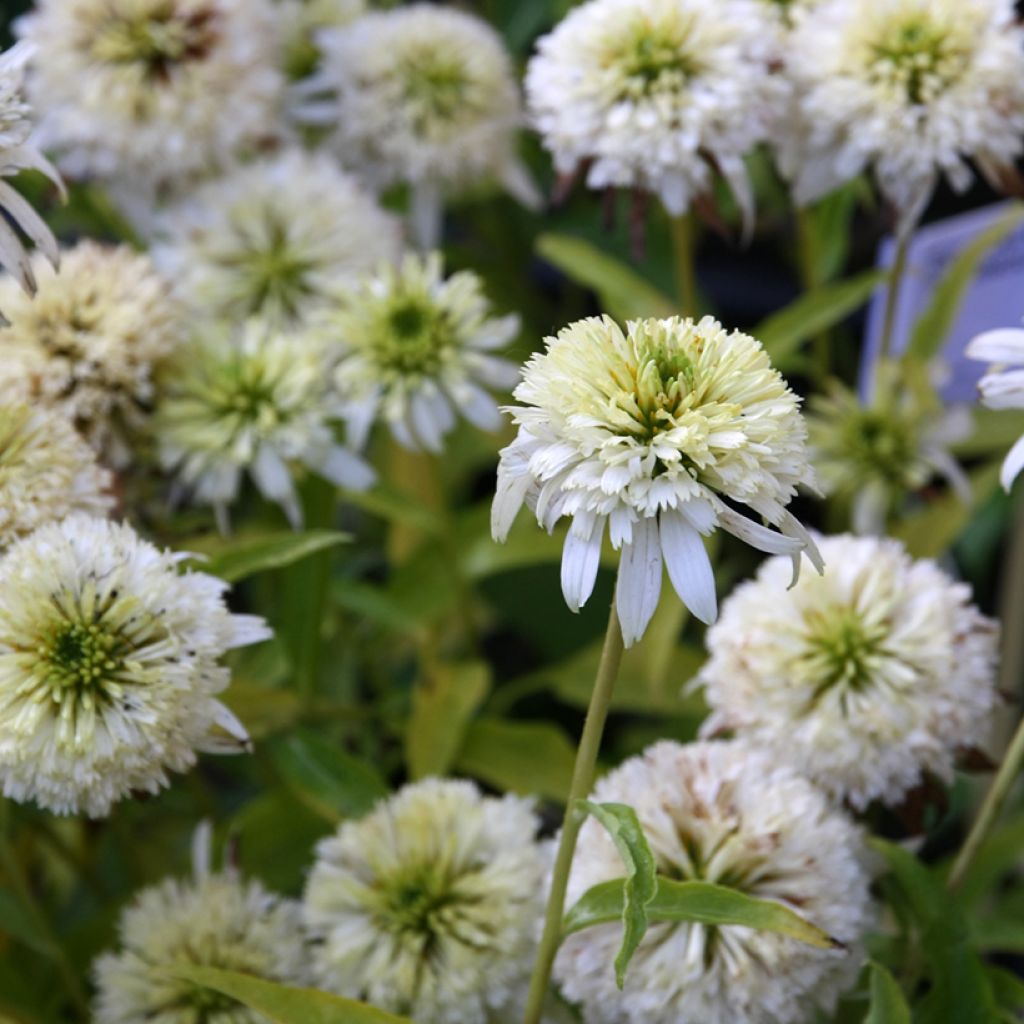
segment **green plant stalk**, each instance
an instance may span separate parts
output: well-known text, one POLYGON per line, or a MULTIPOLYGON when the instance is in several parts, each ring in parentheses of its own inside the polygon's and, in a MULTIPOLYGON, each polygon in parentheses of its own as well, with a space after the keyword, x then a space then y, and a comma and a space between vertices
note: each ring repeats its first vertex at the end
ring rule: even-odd
POLYGON ((695 234, 693 217, 688 212, 677 216, 670 216, 669 221, 670 225, 676 288, 677 296, 680 302, 682 315, 696 318, 698 305, 695 260, 695 234))
MULTIPOLYGON (((819 270, 819 255, 814 223, 809 210, 805 207, 798 207, 796 211, 796 220, 798 244, 798 261, 801 283, 805 291, 811 291, 823 284, 819 270)), ((819 385, 824 384, 831 375, 831 343, 828 331, 819 331, 812 337, 812 348, 814 376, 819 385)))
POLYGON ((543 931, 530 982, 524 1024, 539 1024, 541 1018, 553 964, 561 940, 565 898, 578 835, 586 816, 577 809, 578 802, 588 797, 593 785, 601 741, 624 648, 620 625, 613 600, 596 678, 579 745, 548 897, 543 931))
POLYGON ((893 338, 897 303, 907 267, 907 263, 912 231, 906 230, 898 233, 896 237, 894 258, 887 292, 878 362, 880 364, 890 356, 893 338))

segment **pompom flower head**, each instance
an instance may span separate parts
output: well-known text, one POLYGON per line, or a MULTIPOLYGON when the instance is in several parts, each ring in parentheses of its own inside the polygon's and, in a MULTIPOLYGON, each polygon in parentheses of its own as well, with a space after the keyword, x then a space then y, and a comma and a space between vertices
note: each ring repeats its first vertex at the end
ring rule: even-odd
POLYGON ((0 304, 11 324, 0 332, 0 399, 39 402, 52 407, 71 419, 95 449, 116 466, 128 462, 130 436, 144 426, 153 398, 153 371, 156 364, 173 350, 180 337, 181 321, 167 281, 156 271, 149 258, 124 246, 111 248, 87 241, 65 251, 59 275, 36 256, 34 263, 40 288, 34 299, 21 294, 12 278, 0 278, 0 304))
POLYGON ((783 81, 768 67, 775 30, 773 15, 759 0, 592 0, 573 9, 551 34, 541 39, 526 75, 526 92, 531 117, 562 175, 585 169, 587 184, 593 188, 637 188, 655 193, 672 215, 683 214, 694 199, 709 192, 717 169, 727 180, 748 220, 753 213, 753 196, 743 159, 765 137, 785 90, 783 81))
POLYGON ((382 262, 398 259, 399 227, 353 179, 339 170, 328 157, 291 150, 240 168, 198 189, 163 215, 157 230, 161 239, 153 258, 176 284, 183 302, 199 316, 237 320, 256 315, 284 326, 298 326, 321 308, 339 288, 382 262))
POLYGON ((862 809, 875 798, 894 805, 928 773, 950 781, 957 751, 985 745, 996 704, 997 627, 971 604, 969 587, 951 580, 930 560, 913 561, 898 541, 848 536, 824 538, 819 546, 830 568, 823 577, 804 576, 792 590, 783 590, 787 566, 778 558, 765 561, 755 579, 738 587, 724 604, 721 620, 706 634, 710 657, 699 677, 713 712, 705 730, 731 730, 770 751, 776 761, 789 763, 835 798, 862 809))
POLYGON ((211 873, 208 826, 197 829, 192 880, 169 878, 138 893, 122 913, 118 925, 121 949, 101 955, 92 969, 97 991, 94 1003, 94 1024, 134 1024, 143 1020, 153 1024, 270 1024, 269 1019, 228 997, 175 978, 174 968, 211 967, 292 985, 305 985, 310 979, 299 904, 268 892, 257 880, 245 881, 234 868, 211 873))
POLYGON ((102 516, 111 508, 113 499, 109 492, 111 481, 110 473, 98 465, 94 453, 60 413, 17 404, 1 404, 0 409, 0 552, 15 540, 47 522, 62 519, 73 512, 82 511, 102 516))
POLYGON ((40 111, 39 143, 56 153, 60 168, 73 177, 93 176, 118 181, 133 189, 177 183, 222 165, 240 149, 267 136, 283 96, 284 80, 279 72, 272 11, 264 0, 43 0, 19 24, 20 33, 37 48, 28 82, 30 98, 40 111))
POLYGON ((245 729, 216 696, 229 685, 229 671, 219 663, 226 650, 266 639, 271 634, 260 618, 229 614, 223 600, 226 583, 204 574, 178 571, 182 556, 158 550, 128 527, 79 513, 43 527, 12 545, 0 559, 0 789, 18 802, 31 800, 59 814, 107 815, 113 803, 136 790, 156 792, 168 783, 167 771, 184 771, 194 764, 197 751, 228 753, 246 748, 245 729))
MULTIPOLYGON (((1006 328, 985 332, 971 340, 964 353, 971 358, 991 364, 989 371, 980 380, 978 386, 981 400, 986 406, 995 409, 1024 408, 1024 330, 1006 328)), ((1020 437, 1011 448, 1004 461, 1000 476, 1002 485, 1008 492, 1024 465, 1024 437, 1020 437)))
POLYGON ((904 226, 913 225, 941 175, 958 191, 967 188, 973 178, 967 162, 971 160, 996 183, 1024 149, 1024 30, 1018 25, 1012 0, 828 0, 807 11, 790 38, 787 68, 800 102, 799 129, 783 162, 794 179, 797 201, 810 202, 867 169, 872 170, 882 192, 902 215, 904 226))
POLYGON ((663 559, 678 595, 697 617, 708 623, 716 616, 715 578, 701 538, 719 526, 762 550, 793 556, 795 573, 802 550, 821 568, 813 541, 786 508, 799 483, 814 483, 805 452, 805 429, 797 400, 758 342, 747 334, 728 332, 713 318, 630 321, 625 332, 606 316, 576 322, 546 341, 547 351, 530 358, 514 396, 522 404, 509 409, 520 430, 516 439, 502 451, 492 515, 493 536, 503 540, 524 500, 549 532, 562 516, 572 520, 563 550, 562 589, 570 609, 578 611, 593 591, 606 523, 614 549, 622 549, 616 600, 624 641, 630 646, 642 635, 659 601, 663 559), (744 506, 783 531, 779 534, 741 515, 733 506, 744 506))
MULTIPOLYGON (((612 965, 621 942, 621 925, 599 925, 567 937, 557 957, 554 973, 566 997, 582 1004, 585 1024, 799 1024, 816 1019, 818 1009, 830 1013, 838 999, 855 981, 863 959, 859 944, 868 923, 870 904, 863 841, 858 829, 811 784, 764 753, 735 742, 682 745, 663 741, 624 763, 598 783, 593 799, 633 805, 661 875, 680 881, 697 880, 726 885, 757 898, 779 901, 849 948, 821 949, 782 935, 740 927, 667 922, 651 924, 632 959, 621 992, 616 986, 612 965)), ((621 856, 603 827, 590 818, 582 827, 567 894, 570 906, 592 886, 624 875, 621 856)))
POLYGON ((466 270, 444 279, 441 257, 436 253, 423 257, 407 255, 398 268, 386 267, 342 295, 338 306, 323 317, 319 328, 324 338, 341 346, 334 382, 344 407, 351 444, 361 447, 376 417, 385 421, 398 441, 408 448, 438 451, 459 413, 483 430, 495 431, 502 425, 498 406, 486 388, 510 389, 518 378, 517 367, 492 353, 508 344, 517 334, 520 322, 516 316, 493 317, 479 277, 466 270))
POLYGON ((535 929, 543 911, 545 858, 534 837, 539 824, 529 801, 515 796, 484 798, 470 782, 430 779, 408 786, 378 806, 364 819, 342 824, 336 835, 320 842, 304 896, 305 923, 314 939, 314 966, 321 986, 410 1017, 418 1024, 481 1024, 514 1019, 521 1011, 536 941, 535 929))
POLYGON ((303 515, 292 475, 299 464, 339 485, 361 490, 373 483, 373 471, 354 454, 337 442, 332 424, 340 414, 329 386, 329 362, 324 348, 307 337, 270 328, 260 321, 250 320, 236 333, 220 328, 201 333, 180 352, 161 379, 162 396, 153 426, 162 466, 175 475, 178 486, 199 503, 213 506, 222 530, 227 531, 227 508, 237 497, 244 473, 251 477, 265 498, 280 505, 294 526, 299 527, 303 515))

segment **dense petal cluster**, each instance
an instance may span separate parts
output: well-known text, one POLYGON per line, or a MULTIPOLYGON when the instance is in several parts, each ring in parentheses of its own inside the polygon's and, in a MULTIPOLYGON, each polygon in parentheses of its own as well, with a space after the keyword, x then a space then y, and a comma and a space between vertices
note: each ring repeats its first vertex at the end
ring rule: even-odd
POLYGON ((951 579, 929 560, 912 561, 899 541, 841 535, 819 541, 829 569, 822 577, 805 576, 788 592, 784 587, 788 566, 778 557, 764 562, 755 579, 739 586, 724 604, 720 620, 706 634, 710 658, 698 677, 713 713, 705 727, 707 731, 731 730, 769 750, 776 761, 792 765, 835 798, 862 808, 876 798, 894 805, 928 773, 950 782, 957 751, 985 746, 996 705, 997 626, 970 603, 970 588, 951 579))
POLYGON ((167 368, 161 380, 161 400, 155 415, 154 431, 162 466, 175 474, 177 484, 197 502, 213 506, 223 531, 227 529, 227 508, 237 497, 244 473, 249 475, 265 498, 280 505, 296 528, 303 517, 293 477, 299 464, 340 485, 362 490, 373 482, 373 471, 354 454, 337 442, 332 424, 341 415, 330 389, 330 362, 323 347, 307 337, 271 328, 258 320, 249 320, 238 333, 222 327, 199 333, 167 368))
POLYGON ((635 187, 656 193, 670 212, 681 215, 695 198, 710 191, 716 170, 726 177, 748 219, 753 209, 753 196, 743 159, 766 136, 785 96, 785 82, 769 68, 776 36, 773 14, 761 0, 592 0, 573 9, 551 34, 541 39, 526 75, 526 93, 531 116, 560 173, 571 174, 584 167, 590 188, 635 187))
POLYGON ((157 272, 149 258, 124 246, 113 248, 86 241, 64 252, 59 275, 37 256, 33 261, 40 288, 34 299, 22 294, 11 277, 0 279, 0 305, 11 323, 0 331, 0 401, 26 400, 52 406, 74 422, 91 444, 116 466, 127 462, 130 435, 144 425, 153 397, 153 367, 173 350, 180 339, 181 321, 167 281, 157 272))
POLYGON ((191 192, 186 200, 165 212, 157 228, 162 238, 153 255, 157 263, 177 285, 181 298, 197 315, 238 321, 254 314, 281 325, 298 325, 322 307, 339 289, 381 262, 397 260, 400 244, 398 223, 378 207, 375 200, 327 157, 291 150, 236 170, 191 192))
POLYGON ((614 549, 623 549, 616 598, 626 645, 640 638, 657 604, 662 578, 662 554, 675 590, 696 616, 709 623, 716 615, 715 581, 701 537, 720 527, 763 550, 792 555, 797 567, 803 550, 818 564, 813 542, 786 508, 799 483, 813 484, 798 401, 755 338, 727 330, 711 318, 630 321, 625 332, 608 317, 579 320, 548 340, 546 352, 532 357, 513 396, 523 404, 509 409, 520 430, 516 440, 502 451, 492 518, 494 536, 503 539, 524 500, 549 531, 563 515, 572 519, 563 554, 562 585, 567 604, 576 611, 593 591, 606 523, 614 549), (783 531, 780 535, 738 513, 732 505, 743 505, 783 531))
POLYGON ((305 985, 311 980, 299 904, 268 892, 257 880, 245 880, 233 869, 210 873, 206 829, 199 827, 197 859, 193 880, 169 878, 138 893, 121 915, 118 928, 121 949, 100 956, 92 969, 97 991, 93 1009, 94 1024, 256 1024, 270 1024, 270 1019, 227 997, 178 979, 171 973, 175 968, 212 967, 293 985, 305 985))
POLYGON ((76 510, 103 516, 112 506, 110 473, 97 464, 94 453, 61 414, 24 405, 0 403, 0 552, 17 539, 47 522, 62 519, 76 510))
POLYGON ((31 800, 59 814, 107 815, 112 804, 135 790, 155 792, 168 783, 167 771, 185 771, 195 762, 197 750, 226 753, 244 749, 248 738, 242 725, 216 697, 229 684, 229 671, 219 663, 226 650, 265 639, 271 634, 260 618, 229 614, 224 602, 225 583, 202 573, 179 573, 180 556, 158 550, 128 527, 79 513, 43 527, 12 545, 0 559, 0 787, 5 795, 19 801, 31 800))
MULTIPOLYGON (((965 351, 970 358, 991 364, 989 371, 981 379, 978 386, 982 403, 993 409, 1024 408, 1024 330, 1007 328, 985 332, 971 340, 965 351)), ((1004 488, 1008 491, 1024 466, 1024 436, 1012 446, 1003 463, 1000 479, 1004 488)))
POLYGON ((60 168, 73 177, 92 176, 125 182, 134 187, 175 183, 221 165, 239 150, 270 135, 283 97, 284 79, 279 69, 273 12, 266 0, 42 0, 19 24, 20 33, 37 48, 28 82, 30 98, 40 112, 39 143, 56 154, 60 168))
MULTIPOLYGON (((611 967, 622 939, 620 924, 599 925, 567 937, 554 968, 564 995, 582 1004, 585 1024, 794 1024, 815 1019, 817 1010, 832 1011, 837 1000, 856 979, 863 958, 860 944, 871 913, 863 840, 857 828, 804 779, 764 753, 735 742, 682 745, 664 741, 622 764, 597 784, 594 800, 624 802, 634 807, 661 875, 680 881, 693 879, 721 883, 755 897, 780 901, 849 948, 818 949, 786 936, 742 927, 665 922, 650 925, 631 962, 621 992, 611 967)), ((568 906, 592 886, 624 875, 621 855, 604 829, 592 818, 583 825, 569 883, 568 906)))
POLYGON ((320 41, 323 54, 320 75, 311 83, 314 88, 329 90, 334 100, 320 110, 325 122, 333 126, 337 151, 343 161, 381 186, 397 181, 445 189, 465 188, 487 179, 497 180, 523 200, 533 200, 532 186, 515 153, 516 133, 522 119, 519 95, 511 61, 499 36, 485 21, 461 11, 427 3, 416 3, 392 10, 371 12, 348 25, 323 32, 320 41))
POLYGON ((973 177, 966 161, 972 160, 994 180, 1024 151, 1024 29, 1017 23, 1013 0, 826 0, 807 12, 790 38, 787 68, 800 101, 799 125, 783 152, 783 164, 793 179, 798 202, 809 202, 867 169, 873 172, 883 193, 903 214, 905 224, 913 223, 941 174, 955 189, 964 190, 973 177))
POLYGON ((480 429, 494 431, 502 425, 498 406, 487 388, 510 389, 519 377, 517 367, 492 353, 505 347, 519 331, 518 316, 493 317, 478 275, 466 270, 445 279, 439 253, 422 257, 407 255, 399 267, 385 267, 342 295, 339 304, 321 319, 321 331, 326 339, 341 346, 334 382, 344 406, 351 444, 361 447, 375 418, 383 419, 403 446, 440 451, 443 439, 461 414, 480 429))
POLYGON ((478 1024, 515 1019, 521 1009, 543 906, 546 857, 534 838, 539 824, 529 801, 515 796, 486 798, 469 782, 430 779, 406 787, 360 820, 343 824, 336 835, 320 842, 304 896, 305 923, 316 941, 314 956, 318 980, 324 987, 412 1017, 416 1024, 478 1024))

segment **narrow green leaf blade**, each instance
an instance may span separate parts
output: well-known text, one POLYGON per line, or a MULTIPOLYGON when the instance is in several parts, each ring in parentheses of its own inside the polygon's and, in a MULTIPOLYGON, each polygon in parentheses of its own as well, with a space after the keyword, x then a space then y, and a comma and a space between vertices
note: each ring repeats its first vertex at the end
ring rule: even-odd
MULTIPOLYGON (((655 896, 647 906, 647 915, 650 922, 692 922, 718 926, 735 925, 782 934, 820 948, 842 948, 840 943, 781 903, 752 897, 733 889, 703 881, 676 881, 659 876, 655 896)), ((569 934, 594 925, 620 920, 624 904, 624 879, 615 879, 596 885, 587 891, 565 916, 565 932, 569 934)))
POLYGON ((310 530, 302 532, 287 531, 225 539, 219 537, 216 542, 207 539, 185 547, 209 556, 204 560, 193 563, 197 569, 232 583, 261 572, 288 566, 350 540, 348 534, 330 530, 310 530))
POLYGON ((278 1024, 404 1024, 408 1024, 409 1019, 348 999, 322 991, 287 986, 245 974, 208 967, 190 967, 182 966, 173 968, 173 975, 204 988, 208 988, 234 999, 278 1024))
POLYGON ((911 1024, 911 1013, 901 988, 887 968, 873 961, 870 965, 870 1002, 868 1015, 865 1019, 865 1024, 911 1024))
POLYGON ((618 988, 623 988, 628 964, 645 934, 648 923, 647 909, 657 890, 656 863, 635 811, 626 804, 608 802, 600 804, 589 801, 580 801, 578 806, 580 810, 590 814, 607 830, 622 858, 627 872, 623 887, 622 919, 624 928, 622 944, 614 964, 618 988))
POLYGON ((51 957, 59 956, 59 951, 55 947, 51 938, 24 904, 8 889, 0 888, 0 934, 4 934, 20 942, 39 953, 51 957))

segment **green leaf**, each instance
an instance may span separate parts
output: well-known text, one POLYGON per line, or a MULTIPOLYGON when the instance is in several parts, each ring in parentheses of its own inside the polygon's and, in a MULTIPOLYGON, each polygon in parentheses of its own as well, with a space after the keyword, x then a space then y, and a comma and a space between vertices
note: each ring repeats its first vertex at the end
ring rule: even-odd
POLYGON ((647 907, 657 891, 656 863, 634 809, 622 803, 607 803, 599 804, 589 801, 579 801, 578 806, 580 810, 590 814, 607 830, 622 858, 627 871, 623 886, 622 922, 624 927, 622 943, 614 963, 617 985, 621 989, 624 984, 627 966, 645 934, 648 924, 647 907))
POLYGON ((468 723, 486 697, 491 687, 490 669, 484 662, 469 662, 461 664, 440 664, 424 675, 413 692, 412 711, 406 730, 405 746, 408 770, 412 779, 448 773, 460 750, 468 723))
MULTIPOLYGON (((841 948, 840 943, 781 903, 752 897, 736 890, 705 881, 676 881, 659 876, 654 897, 647 906, 647 915, 650 922, 692 922, 715 926, 735 925, 782 934, 819 948, 841 948)), ((624 890, 625 879, 616 879, 596 885, 588 890, 568 912, 565 919, 565 933, 570 934, 594 925, 616 921, 621 918, 625 901, 624 890)))
POLYGON ((538 238, 536 247, 539 254, 574 280, 596 292, 603 308, 608 314, 619 320, 647 317, 668 317, 680 312, 675 304, 634 270, 585 240, 571 236, 545 232, 538 238))
POLYGON ((870 965, 870 1005, 865 1024, 911 1024, 911 1013, 901 988, 887 968, 873 961, 870 965))
POLYGON ((14 893, 7 889, 0 888, 0 932, 38 952, 49 957, 59 956, 59 951, 54 945, 52 939, 41 926, 38 920, 25 906, 14 893))
POLYGON ((533 794, 561 801, 568 797, 575 760, 575 748, 563 732, 549 723, 509 721, 492 718, 480 718, 469 725, 455 767, 459 772, 479 779, 497 788, 527 795, 533 794))
POLYGON ((250 685, 234 682, 219 698, 240 718, 253 740, 258 741, 291 727, 302 714, 303 706, 301 699, 293 690, 250 685))
POLYGON ((402 1024, 409 1024, 409 1020, 371 1006, 322 991, 287 986, 245 974, 208 967, 190 967, 182 966, 173 968, 170 973, 183 980, 220 993, 234 999, 278 1024, 402 1024))
POLYGON ((1019 1015, 1024 1009, 1024 981, 1015 973, 1005 968, 992 965, 988 965, 985 970, 991 984, 997 1004, 1000 1009, 1008 1012, 1010 1020, 1019 1020, 1019 1015))
POLYGON ((970 286, 986 257, 997 246, 1024 220, 1024 205, 1015 202, 1002 216, 981 232, 957 254, 933 289, 931 301, 915 324, 907 347, 903 355, 905 359, 927 362, 939 351, 947 338, 970 286))
POLYGON ((886 271, 868 270, 853 277, 809 291, 784 308, 762 321, 751 333, 761 341, 774 363, 781 364, 796 351, 801 344, 815 335, 838 324, 866 303, 876 288, 886 277, 886 271))
POLYGON ((351 539, 347 534, 329 530, 310 530, 303 532, 284 531, 267 534, 212 539, 205 538, 183 545, 189 550, 208 555, 207 560, 192 563, 197 569, 231 583, 264 571, 286 567, 351 539))
POLYGON ((410 501, 408 494, 383 482, 369 491, 361 492, 344 492, 345 502, 388 521, 409 526, 426 533, 438 534, 443 530, 443 519, 437 512, 425 506, 420 502, 410 501))
POLYGON ((312 810, 331 822, 363 816, 380 799, 388 794, 388 787, 372 767, 313 733, 298 731, 271 744, 271 757, 280 776, 296 796, 312 810))

